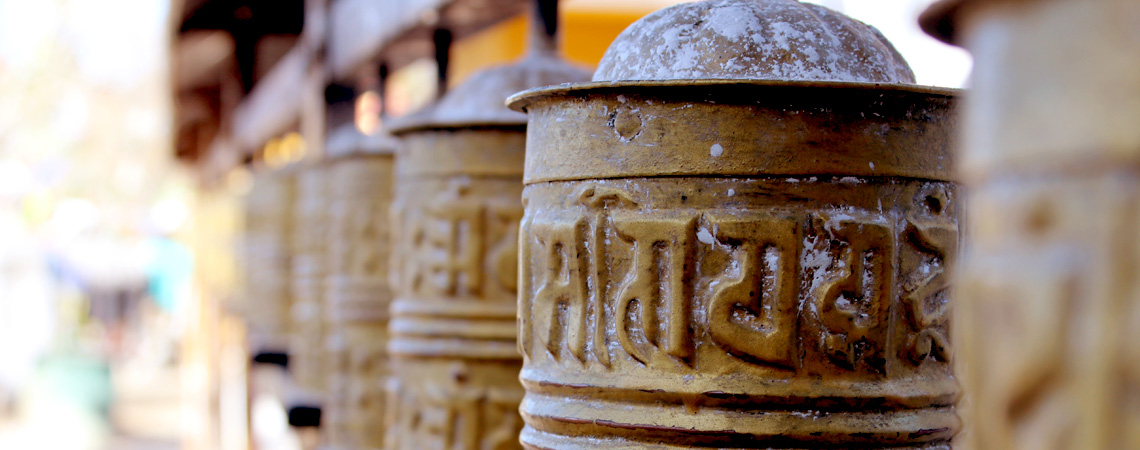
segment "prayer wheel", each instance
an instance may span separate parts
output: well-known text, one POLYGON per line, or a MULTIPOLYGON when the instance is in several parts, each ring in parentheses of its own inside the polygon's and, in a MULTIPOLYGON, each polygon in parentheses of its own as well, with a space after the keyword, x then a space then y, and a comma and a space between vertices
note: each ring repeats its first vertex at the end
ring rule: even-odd
POLYGON ((520 244, 519 345, 524 356, 521 442, 530 449, 647 448, 880 448, 945 449, 960 425, 953 406, 960 392, 952 371, 948 287, 958 247, 959 188, 952 178, 955 91, 915 86, 910 68, 875 29, 823 7, 786 0, 721 0, 678 5, 647 16, 624 31, 607 51, 592 82, 536 89, 511 97, 511 107, 529 114, 520 244))
POLYGON ((293 177, 291 173, 272 172, 259 174, 244 201, 245 216, 244 251, 244 281, 246 301, 242 309, 248 323, 251 352, 255 355, 266 353, 283 355, 287 353, 290 318, 290 250, 293 197, 293 177))
POLYGON ((517 378, 522 363, 515 341, 518 224, 522 214, 521 198, 526 116, 506 109, 505 98, 521 89, 587 79, 589 74, 545 52, 534 52, 517 63, 478 73, 446 95, 428 110, 393 127, 392 132, 404 142, 397 156, 392 273, 396 296, 391 308, 389 349, 393 374, 390 384, 386 449, 518 449, 518 433, 523 425, 517 409, 524 392, 517 378))
POLYGON ((1135 230, 1140 206, 1140 58, 1140 3, 1124 0, 1088 0, 968 1, 940 2, 922 16, 927 32, 967 48, 974 56, 972 87, 963 104, 961 178, 970 187, 969 220, 970 238, 964 254, 960 286, 961 361, 968 402, 963 404, 967 426, 959 448, 996 449, 1140 449, 1140 241, 1135 230))
MULTIPOLYGON (((303 397, 318 398, 323 389, 322 366, 324 325, 321 310, 326 268, 325 253, 328 234, 327 223, 327 167, 320 162, 297 168, 295 179, 295 189, 292 228, 291 284, 292 304, 290 311, 292 322, 290 337, 290 371, 296 385, 304 391, 303 397)), ((314 403, 314 400, 301 400, 305 403, 314 403)), ((320 405, 306 405, 313 407, 320 405)))
POLYGON ((388 339, 388 310, 392 295, 388 279, 390 237, 388 216, 392 201, 395 141, 383 134, 371 136, 360 135, 352 125, 337 131, 330 139, 327 148, 330 158, 327 164, 328 213, 327 275, 325 279, 324 315, 325 321, 325 398, 322 423, 325 447, 330 450, 376 450, 382 448, 384 432, 384 384, 389 373, 386 347, 388 339))

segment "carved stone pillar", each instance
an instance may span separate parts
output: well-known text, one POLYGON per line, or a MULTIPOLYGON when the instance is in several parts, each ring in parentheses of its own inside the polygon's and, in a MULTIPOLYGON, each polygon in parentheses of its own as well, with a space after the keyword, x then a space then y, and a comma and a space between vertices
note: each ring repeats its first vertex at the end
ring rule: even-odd
POLYGON ((248 325, 251 353, 286 353, 290 320, 290 249, 293 196, 293 177, 290 173, 273 172, 259 174, 245 200, 244 270, 245 302, 242 309, 248 325))
POLYGON ((958 246, 959 188, 950 178, 954 92, 915 86, 908 66, 873 29, 824 8, 795 2, 743 0, 683 4, 648 16, 626 30, 613 44, 591 83, 539 89, 512 97, 512 107, 529 112, 523 219, 520 232, 519 341, 524 357, 523 445, 531 449, 646 448, 945 448, 960 425, 953 408, 958 392, 951 365, 948 285, 958 246))
POLYGON ((963 108, 962 176, 972 189, 968 212, 970 233, 960 285, 964 377, 968 395, 968 431, 961 446, 980 449, 1140 449, 1140 244, 1136 231, 1140 210, 1140 118, 1140 3, 1122 0, 945 1, 926 13, 922 22, 929 32, 966 47, 975 57, 972 88, 963 108))
POLYGON ((364 137, 353 128, 341 131, 331 139, 328 148, 331 158, 327 169, 329 194, 328 209, 329 232, 325 306, 325 368, 326 393, 322 417, 326 448, 338 450, 377 450, 383 446, 385 404, 383 388, 389 373, 386 347, 388 340, 388 310, 392 295, 388 280, 390 238, 388 217, 393 197, 394 141, 383 137, 364 137))
POLYGON ((393 376, 389 389, 387 449, 518 449, 518 435, 522 422, 517 409, 523 393, 517 377, 521 364, 515 341, 518 224, 522 214, 521 194, 525 138, 525 115, 507 110, 503 103, 508 94, 531 87, 585 79, 586 73, 548 56, 534 55, 510 66, 499 67, 477 74, 443 98, 431 110, 393 129, 405 144, 398 155, 392 272, 397 295, 391 309, 390 342, 393 376))
POLYGON ((327 167, 322 164, 314 164, 300 168, 295 175, 296 191, 293 213, 293 254, 291 259, 292 289, 290 360, 290 371, 297 386, 301 388, 310 396, 316 397, 323 390, 322 367, 324 326, 321 310, 326 268, 325 244, 328 236, 327 219, 328 202, 327 189, 327 167))

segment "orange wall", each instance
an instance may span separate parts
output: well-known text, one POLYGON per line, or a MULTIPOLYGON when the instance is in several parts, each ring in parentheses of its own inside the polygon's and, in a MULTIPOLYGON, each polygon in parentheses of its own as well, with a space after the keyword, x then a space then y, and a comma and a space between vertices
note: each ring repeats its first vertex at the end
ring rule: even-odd
MULTIPOLYGON (((528 21, 526 16, 519 16, 499 24, 480 33, 457 42, 452 46, 449 84, 453 86, 478 70, 512 61, 524 53, 527 40, 528 21)), ((562 52, 567 59, 590 68, 595 67, 614 38, 630 24, 652 11, 647 10, 639 14, 599 13, 584 11, 564 11, 563 16, 563 33, 562 52)))

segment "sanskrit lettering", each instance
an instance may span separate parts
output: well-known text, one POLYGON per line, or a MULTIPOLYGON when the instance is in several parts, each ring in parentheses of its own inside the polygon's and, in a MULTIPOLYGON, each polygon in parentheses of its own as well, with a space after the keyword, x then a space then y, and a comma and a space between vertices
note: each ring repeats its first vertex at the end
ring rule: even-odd
POLYGON ((791 371, 846 370, 869 376, 885 376, 890 360, 910 359, 909 370, 916 370, 920 360, 947 361, 949 355, 947 289, 959 234, 950 212, 861 210, 850 207, 831 207, 799 212, 786 210, 650 209, 636 203, 632 193, 611 187, 585 187, 573 198, 578 203, 557 213, 525 216, 521 232, 520 349, 526 357, 590 365, 636 364, 644 366, 693 367, 710 351, 768 370, 791 371))

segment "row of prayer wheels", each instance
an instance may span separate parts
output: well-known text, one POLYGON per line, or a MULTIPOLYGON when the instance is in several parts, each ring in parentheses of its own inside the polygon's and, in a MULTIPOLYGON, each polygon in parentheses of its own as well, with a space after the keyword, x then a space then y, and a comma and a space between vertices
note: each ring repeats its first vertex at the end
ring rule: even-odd
POLYGON ((541 38, 524 60, 475 75, 427 110, 390 126, 394 139, 356 136, 319 164, 261 177, 249 198, 250 341, 263 346, 286 345, 297 384, 322 396, 324 445, 329 449, 844 448, 1140 448, 1140 241, 1133 230, 1140 203, 1140 27, 1140 6, 1125 0, 945 1, 928 11, 922 22, 931 33, 964 44, 977 55, 973 90, 960 108, 957 91, 917 86, 906 62, 877 30, 825 8, 792 0, 711 0, 668 7, 635 23, 616 39, 592 77, 557 58, 541 38))

